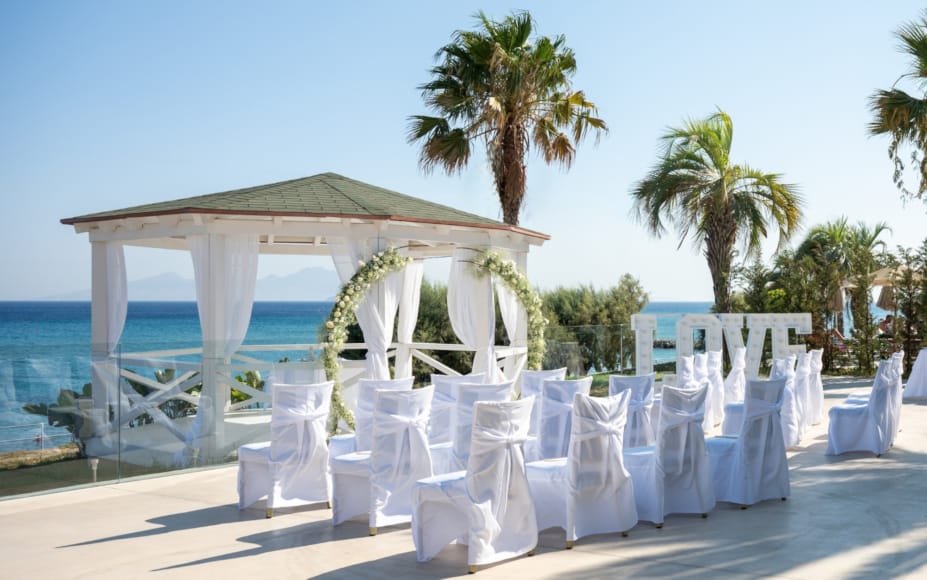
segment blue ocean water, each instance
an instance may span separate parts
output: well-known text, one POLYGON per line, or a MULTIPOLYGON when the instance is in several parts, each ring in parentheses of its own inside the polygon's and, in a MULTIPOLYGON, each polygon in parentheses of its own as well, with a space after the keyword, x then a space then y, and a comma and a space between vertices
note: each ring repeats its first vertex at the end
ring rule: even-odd
MULTIPOLYGON (((44 417, 28 414, 21 408, 28 403, 54 403, 61 388, 68 388, 79 392, 83 384, 90 382, 90 302, 0 302, 0 451, 35 448, 42 443, 36 439, 44 431, 52 446, 69 440, 67 430, 43 425, 44 417)), ((197 347, 202 344, 196 302, 130 302, 120 348, 123 353, 197 347)), ((245 345, 316 343, 318 330, 330 311, 331 302, 259 302, 254 305, 245 345)), ((306 353, 275 351, 271 353, 248 353, 255 358, 274 361, 285 355, 294 358, 306 353)))
MULTIPOLYGON (((0 451, 16 448, 35 448, 43 417, 25 413, 22 408, 25 403, 54 403, 62 387, 80 391, 83 384, 90 381, 90 302, 0 302, 0 451), (2 442, 11 439, 23 440, 14 444, 2 442)), ((122 353, 197 347, 202 344, 196 304, 192 302, 130 302, 121 343, 122 353)), ((330 310, 331 302, 259 302, 254 305, 245 345, 317 343, 317 332, 330 310)), ((676 321, 686 313, 709 313, 712 302, 651 302, 641 313, 657 315, 657 339, 674 339, 676 321)), ((68 440, 65 430, 44 425, 45 433, 55 445, 68 440)), ((303 353, 248 353, 255 358, 274 362, 284 355, 296 358, 303 353)), ((656 363, 675 360, 675 349, 654 349, 656 363)))
MULTIPOLYGON (((655 335, 656 340, 674 340, 677 321, 685 314, 702 314, 710 312, 713 302, 678 302, 669 301, 665 302, 652 302, 647 304, 641 313, 655 315, 657 319, 657 329, 655 335)), ((676 357, 675 348, 662 348, 654 347, 653 352, 654 363, 662 363, 674 361, 676 357)))

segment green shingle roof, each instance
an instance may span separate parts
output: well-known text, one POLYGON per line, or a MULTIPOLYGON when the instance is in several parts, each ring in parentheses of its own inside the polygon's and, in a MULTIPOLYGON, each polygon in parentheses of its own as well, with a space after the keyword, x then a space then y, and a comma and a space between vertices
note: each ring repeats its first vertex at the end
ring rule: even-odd
POLYGON ((527 234, 547 238, 546 235, 515 227, 490 219, 365 183, 332 173, 324 173, 318 175, 229 191, 131 207, 62 219, 63 224, 71 225, 80 223, 135 217, 187 213, 202 213, 248 215, 299 216, 386 219, 445 224, 455 224, 517 230, 527 234))

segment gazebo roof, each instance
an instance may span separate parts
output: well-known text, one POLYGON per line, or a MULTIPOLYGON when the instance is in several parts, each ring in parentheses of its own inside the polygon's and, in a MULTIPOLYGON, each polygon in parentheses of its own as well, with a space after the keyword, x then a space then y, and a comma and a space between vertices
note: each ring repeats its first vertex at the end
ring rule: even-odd
POLYGON ((284 240, 302 245, 307 241, 295 238, 309 237, 317 248, 327 236, 340 234, 331 228, 333 221, 357 228, 361 224, 375 225, 384 234, 402 224, 417 230, 414 238, 452 241, 446 234, 447 229, 493 231, 498 235, 512 236, 532 245, 542 243, 550 238, 546 235, 331 173, 323 173, 318 175, 228 191, 136 206, 61 219, 61 223, 74 226, 78 232, 91 232, 91 239, 121 239, 132 245, 180 248, 179 239, 194 233, 200 233, 205 224, 212 223, 214 228, 242 228, 262 234, 262 252, 277 252, 268 246, 284 240), (421 231, 422 226, 444 232, 436 237, 421 231), (320 226, 310 234, 312 222, 320 226), (154 235, 145 235, 146 229, 154 235))

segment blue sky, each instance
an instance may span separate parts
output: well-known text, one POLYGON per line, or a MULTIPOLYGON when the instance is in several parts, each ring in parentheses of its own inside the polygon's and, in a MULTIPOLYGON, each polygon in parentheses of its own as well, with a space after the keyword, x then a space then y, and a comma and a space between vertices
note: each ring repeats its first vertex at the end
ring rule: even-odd
MULTIPOLYGON (((13 1, 0 2, 0 189, 2 268, 9 281, 0 287, 0 299, 27 299, 90 286, 90 248, 85 237, 58 222, 60 218, 332 171, 412 195, 501 219, 485 160, 478 155, 461 176, 425 175, 417 167, 418 150, 404 141, 407 116, 425 112, 417 86, 427 80, 434 53, 456 29, 471 28, 477 9, 499 19, 514 9, 530 9, 543 35, 565 34, 580 64, 573 83, 598 105, 611 130, 598 146, 586 142, 569 173, 529 159, 527 201, 521 225, 550 234, 553 239, 529 257, 529 277, 542 288, 583 283, 608 288, 627 272, 639 278, 654 300, 710 300, 710 278, 703 257, 671 236, 657 241, 629 218, 631 186, 654 164, 658 137, 666 127, 722 108, 732 116, 735 132, 732 158, 797 183, 806 199, 806 226, 846 216, 852 221, 887 221, 894 231, 888 244, 917 245, 927 234, 927 207, 917 201, 904 206, 892 183, 886 140, 866 137, 867 99, 874 89, 889 87, 908 66, 891 33, 922 10, 917 2, 782 1, 773 3, 704 1, 483 3, 418 1, 272 2, 199 1, 119 2, 13 1)), ((188 254, 132 249, 127 252, 129 280, 170 271, 193 276, 188 254)), ((291 258, 261 259, 261 275, 289 273, 318 263, 291 258)))

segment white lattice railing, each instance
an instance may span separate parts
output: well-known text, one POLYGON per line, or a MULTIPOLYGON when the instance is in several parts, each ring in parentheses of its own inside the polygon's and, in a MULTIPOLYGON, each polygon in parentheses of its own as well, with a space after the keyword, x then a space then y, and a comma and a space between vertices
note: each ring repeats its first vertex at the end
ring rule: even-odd
MULTIPOLYGON (((126 426, 146 413, 157 423, 162 425, 179 441, 185 441, 186 431, 175 424, 159 407, 172 400, 182 401, 199 409, 200 397, 186 392, 202 382, 202 364, 198 361, 182 360, 178 357, 198 357, 203 354, 200 348, 124 353, 116 359, 121 379, 119 388, 118 411, 113 413, 110 430, 114 431, 126 426), (173 369, 176 375, 169 381, 162 383, 155 378, 142 373, 142 369, 160 370, 173 369), (128 380, 144 386, 149 392, 144 395, 137 393, 128 380)), ((236 352, 231 361, 217 366, 218 396, 229 402, 225 407, 226 415, 247 411, 264 411, 271 406, 270 393, 235 380, 235 376, 250 371, 258 371, 265 377, 272 372, 291 369, 322 368, 321 361, 268 362, 248 355, 257 352, 320 352, 321 344, 285 344, 281 345, 244 345, 236 352), (245 401, 231 402, 231 389, 249 396, 245 401)), ((411 356, 425 363, 438 372, 453 375, 460 374, 428 353, 453 351, 472 352, 473 349, 461 344, 425 343, 411 343, 406 345, 411 356)), ((497 364, 501 363, 503 373, 510 378, 515 378, 527 362, 527 349, 522 347, 496 346, 497 364)), ((346 389, 351 389, 363 372, 343 373, 343 384, 346 389)), ((345 345, 346 350, 366 349, 366 343, 350 343, 345 345)), ((391 358, 395 356, 397 344, 393 344, 387 354, 391 358)))

